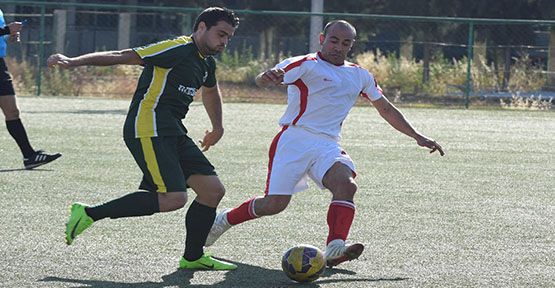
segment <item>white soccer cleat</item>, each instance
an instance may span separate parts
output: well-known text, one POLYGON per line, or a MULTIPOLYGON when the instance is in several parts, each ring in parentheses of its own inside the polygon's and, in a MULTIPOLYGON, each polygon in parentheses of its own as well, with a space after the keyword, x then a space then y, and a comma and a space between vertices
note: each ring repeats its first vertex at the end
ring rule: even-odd
POLYGON ((218 213, 208 235, 204 247, 208 247, 214 244, 219 237, 230 228, 233 226, 227 221, 227 213, 232 209, 224 209, 218 213))
POLYGON ((362 253, 364 249, 364 245, 360 243, 351 244, 347 244, 341 239, 332 240, 327 246, 325 252, 326 266, 331 267, 336 266, 346 261, 350 261, 358 258, 362 253))

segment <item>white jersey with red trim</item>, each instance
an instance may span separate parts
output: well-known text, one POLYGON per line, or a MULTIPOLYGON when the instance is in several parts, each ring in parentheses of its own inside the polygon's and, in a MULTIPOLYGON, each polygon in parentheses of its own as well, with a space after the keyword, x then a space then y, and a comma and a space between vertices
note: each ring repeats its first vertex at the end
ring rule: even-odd
POLYGON ((339 140, 340 138, 341 126, 359 96, 375 101, 383 96, 382 91, 371 73, 358 65, 345 61, 344 65, 335 65, 324 60, 320 57, 320 53, 313 53, 302 56, 298 56, 286 59, 274 67, 285 70, 283 82, 288 85, 288 107, 279 122, 280 126, 291 125, 304 128, 314 133, 324 134, 339 140))

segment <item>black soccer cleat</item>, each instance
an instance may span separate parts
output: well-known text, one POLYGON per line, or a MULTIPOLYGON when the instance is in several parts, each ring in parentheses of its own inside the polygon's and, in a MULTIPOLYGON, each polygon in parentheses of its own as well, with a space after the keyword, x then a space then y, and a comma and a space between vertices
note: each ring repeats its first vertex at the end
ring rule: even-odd
POLYGON ((32 155, 28 158, 24 158, 24 163, 25 169, 29 170, 35 168, 53 161, 62 156, 60 153, 52 154, 47 154, 42 151, 43 150, 38 150, 32 155))

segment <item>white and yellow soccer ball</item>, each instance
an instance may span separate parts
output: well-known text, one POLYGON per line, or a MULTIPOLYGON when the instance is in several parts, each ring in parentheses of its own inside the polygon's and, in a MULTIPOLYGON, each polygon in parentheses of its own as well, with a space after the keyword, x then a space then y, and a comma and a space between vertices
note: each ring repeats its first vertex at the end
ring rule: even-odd
POLYGON ((286 275, 291 279, 298 282, 311 282, 317 279, 324 272, 326 265, 323 252, 313 245, 301 244, 287 250, 282 257, 282 268, 286 275))

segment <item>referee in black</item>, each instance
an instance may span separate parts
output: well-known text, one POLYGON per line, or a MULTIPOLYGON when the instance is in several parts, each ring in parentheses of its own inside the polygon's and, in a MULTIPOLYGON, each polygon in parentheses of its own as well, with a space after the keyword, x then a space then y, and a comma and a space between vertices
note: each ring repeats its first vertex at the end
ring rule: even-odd
POLYGON ((4 60, 7 50, 7 41, 14 42, 19 41, 19 35, 23 25, 21 22, 12 22, 6 25, 5 21, 3 17, 3 13, 0 9, 0 107, 5 117, 6 126, 8 131, 19 147, 23 155, 24 168, 28 169, 32 169, 55 160, 61 156, 61 154, 47 154, 40 150, 34 150, 30 143, 25 129, 20 118, 20 113, 17 105, 16 98, 11 76, 4 60))

